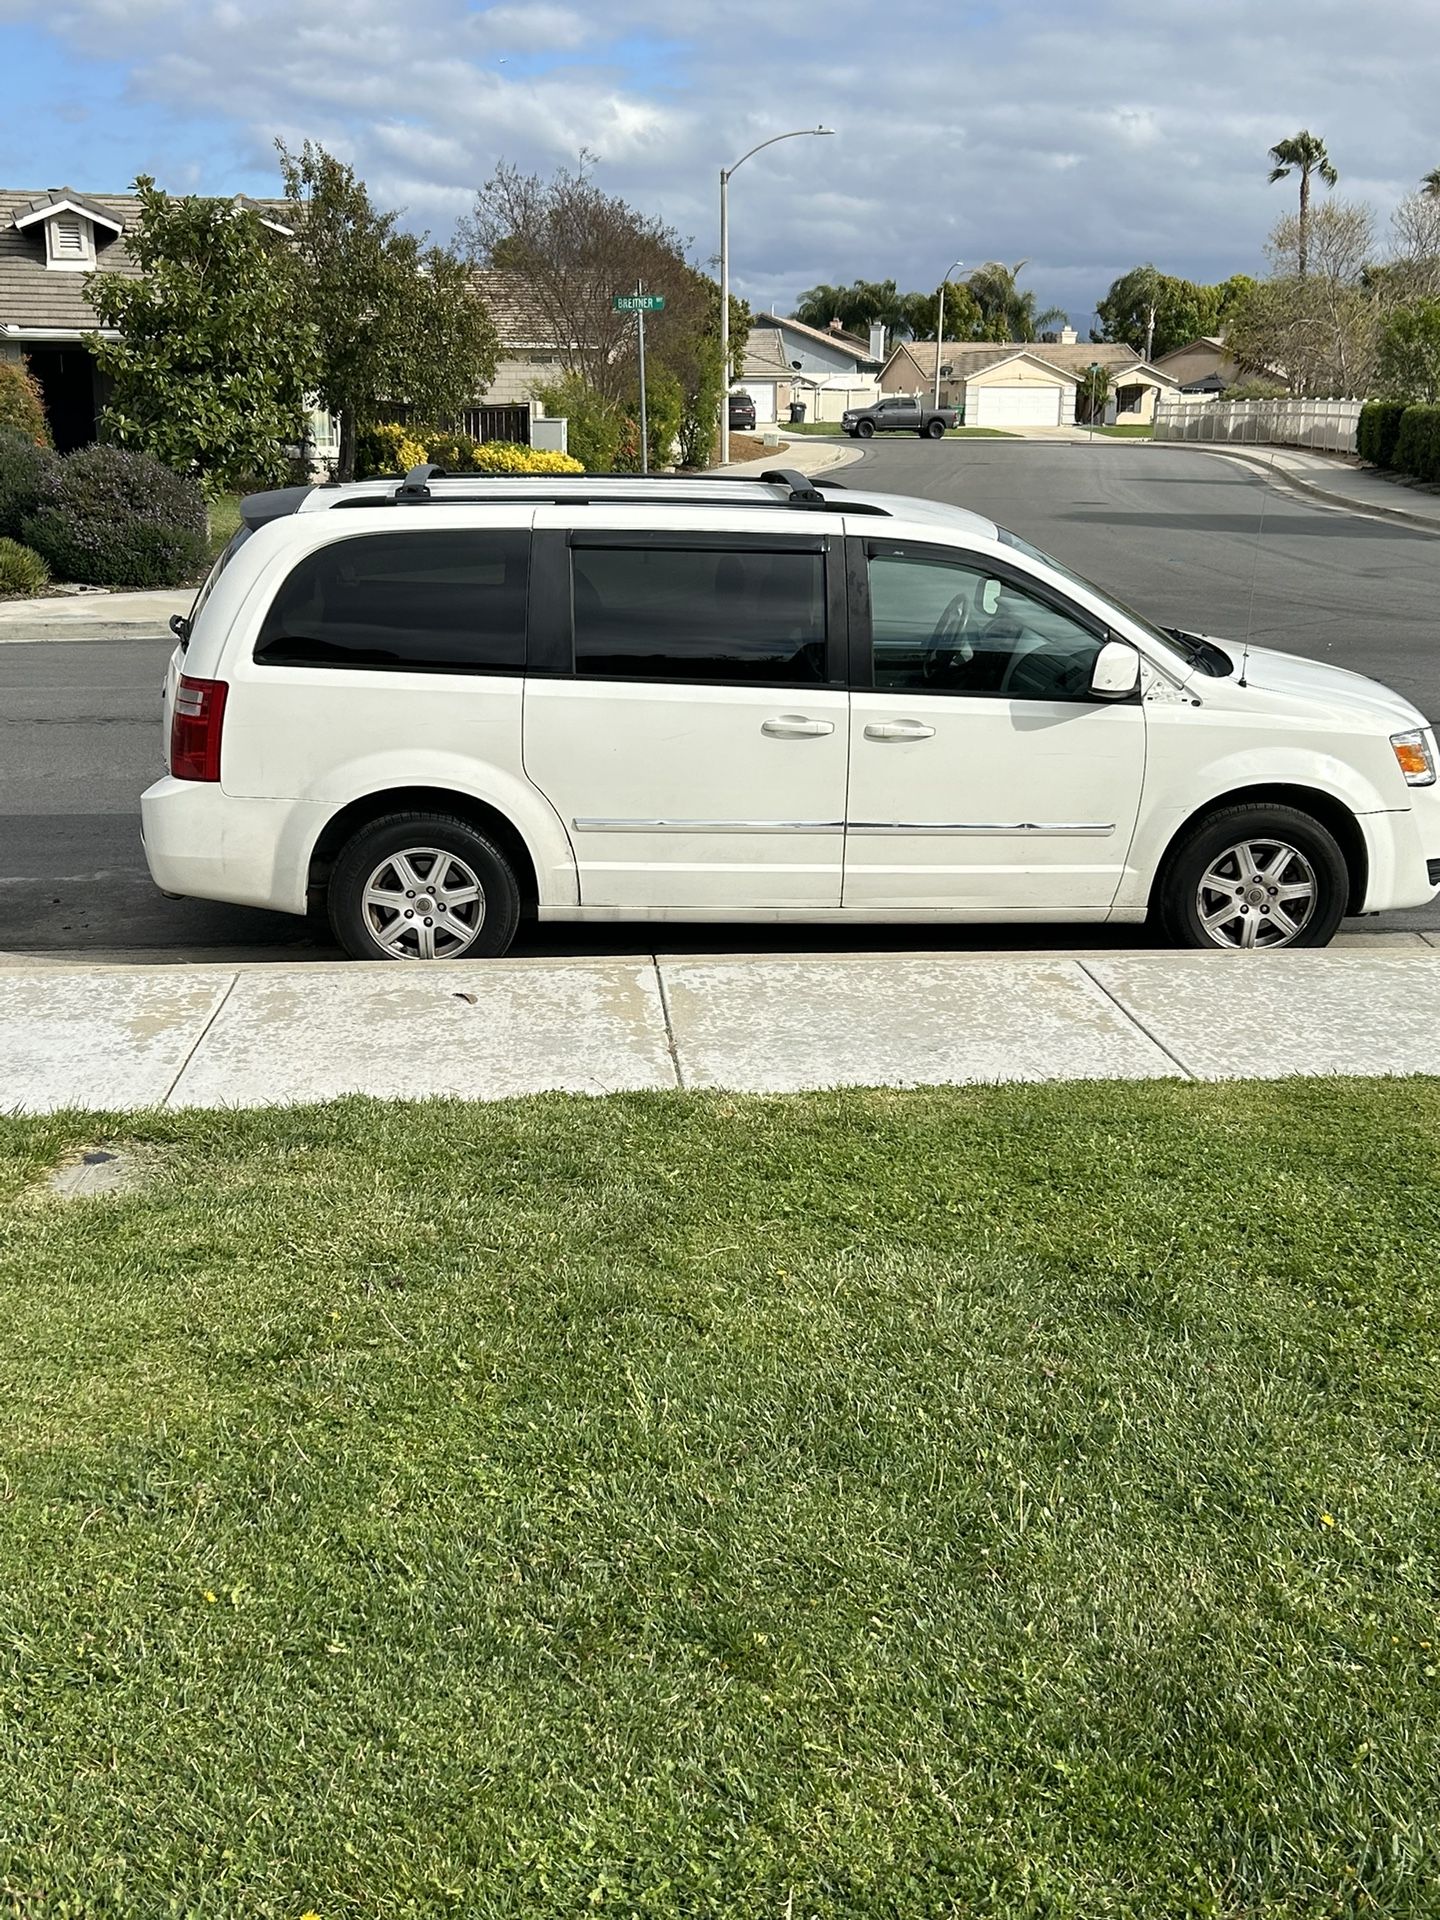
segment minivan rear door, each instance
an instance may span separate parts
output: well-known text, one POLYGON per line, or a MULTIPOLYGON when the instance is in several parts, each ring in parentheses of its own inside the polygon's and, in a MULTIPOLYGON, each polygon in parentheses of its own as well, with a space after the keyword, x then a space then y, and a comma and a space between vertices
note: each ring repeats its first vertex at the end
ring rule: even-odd
POLYGON ((840 541, 792 528, 784 511, 750 510, 732 531, 657 526, 654 506, 608 509, 602 521, 578 523, 574 508, 541 509, 536 524, 523 747, 526 774, 554 805, 572 839, 583 906, 699 915, 839 908, 841 895, 849 703, 844 683, 846 614, 840 541))

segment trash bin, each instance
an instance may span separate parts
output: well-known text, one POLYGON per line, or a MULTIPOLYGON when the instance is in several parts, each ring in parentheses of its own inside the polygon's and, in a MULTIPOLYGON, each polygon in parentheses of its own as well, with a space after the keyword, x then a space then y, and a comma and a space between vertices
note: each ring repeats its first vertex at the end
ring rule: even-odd
POLYGON ((789 420, 791 424, 804 423, 806 416, 806 406, 804 402, 792 401, 789 406, 789 420))

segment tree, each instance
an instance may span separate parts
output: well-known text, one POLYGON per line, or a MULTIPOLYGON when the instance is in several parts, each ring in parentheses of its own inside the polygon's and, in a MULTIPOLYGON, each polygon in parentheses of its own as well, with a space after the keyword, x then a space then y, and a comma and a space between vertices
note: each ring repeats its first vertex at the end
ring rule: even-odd
POLYGON ((1401 201, 1392 214, 1392 258, 1386 269, 1391 279, 1395 297, 1402 302, 1421 298, 1440 297, 1440 195, 1422 191, 1401 201))
POLYGON ((1197 338, 1216 334, 1222 328, 1227 311, 1252 282, 1242 274, 1216 285, 1206 285, 1159 272, 1152 264, 1133 268, 1115 280, 1096 308, 1101 324, 1097 340, 1124 342, 1148 360, 1161 356, 1197 338))
POLYGON ((352 168, 308 140, 297 155, 277 141, 299 264, 297 303, 313 330, 318 348, 317 392, 340 421, 339 478, 353 478, 357 430, 375 420, 384 402, 408 405, 422 419, 442 420, 480 397, 493 376, 499 345, 492 321, 465 263, 451 250, 426 244, 427 237, 399 230, 397 213, 378 211, 352 168))
MULTIPOLYGON (((946 282, 944 289, 944 334, 948 341, 965 341, 975 338, 983 322, 980 308, 965 281, 946 282)), ((933 294, 913 294, 906 297, 911 336, 918 340, 936 340, 940 316, 940 288, 933 294)))
POLYGON ((288 446, 303 440, 315 363, 314 333, 298 307, 292 244, 244 206, 223 198, 171 197, 143 175, 135 182, 141 212, 128 246, 141 277, 99 271, 86 277, 87 297, 103 328, 116 330, 119 338, 91 340, 99 368, 114 382, 104 415, 105 434, 114 443, 152 453, 176 472, 192 474, 211 492, 285 475, 288 446))
POLYGON ((1093 423, 1102 419, 1111 392, 1112 382, 1110 369, 1100 364, 1094 364, 1087 368, 1081 379, 1077 393, 1078 417, 1084 421, 1093 423))
POLYGON ((1035 292, 1017 288, 1018 277, 1028 263, 1023 260, 1011 267, 999 262, 988 262, 967 275, 966 285, 980 312, 981 328, 977 337, 998 341, 1030 342, 1035 340, 1041 329, 1068 318, 1064 311, 1053 307, 1037 312, 1035 292))
POLYGON ((1227 342, 1244 369, 1265 377, 1282 376, 1291 391, 1315 397, 1365 395, 1371 388, 1386 297, 1368 265, 1374 248, 1374 218, 1363 204, 1329 202, 1311 214, 1308 274, 1302 278, 1299 272, 1299 220, 1291 214, 1278 223, 1266 247, 1274 274, 1241 297, 1227 320, 1227 342))
POLYGON ((909 335, 914 332, 914 302, 923 296, 902 293, 892 278, 884 281, 855 280, 847 287, 820 285, 802 294, 794 310, 796 321, 827 331, 836 319, 844 330, 858 337, 866 337, 871 325, 883 325, 888 332, 909 335))
POLYGON ((1393 310, 1381 325, 1376 376, 1377 390, 1387 398, 1432 404, 1440 402, 1440 299, 1428 299, 1393 310))
POLYGON ((1290 177, 1294 172, 1299 176, 1298 277, 1305 278, 1308 268, 1311 180, 1313 175, 1332 189, 1338 183, 1339 174, 1330 160, 1323 140, 1304 129, 1295 135, 1277 142, 1268 155, 1274 163, 1268 177, 1270 185, 1290 177))
POLYGON ((1440 200, 1440 166, 1426 173, 1422 179, 1422 193, 1433 199, 1440 200))

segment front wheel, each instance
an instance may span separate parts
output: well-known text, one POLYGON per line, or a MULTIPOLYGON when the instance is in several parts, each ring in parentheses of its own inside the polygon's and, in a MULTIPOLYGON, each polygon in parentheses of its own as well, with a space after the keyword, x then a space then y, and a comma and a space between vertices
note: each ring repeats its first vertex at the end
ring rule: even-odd
POLYGON ((865 440, 872 437, 875 431, 874 423, 867 421, 862 421, 856 428, 856 436, 865 440))
POLYGON ((1183 947, 1245 950, 1324 947, 1334 937, 1347 908, 1350 882, 1344 855, 1326 826, 1301 811, 1283 806, 1237 805, 1202 820, 1175 849, 1155 901, 1159 923, 1170 943, 1183 947))
POLYGON ((508 859, 489 839, 463 819, 442 814, 408 813, 388 815, 361 829, 341 851, 329 883, 327 910, 336 940, 355 959, 444 961, 499 957, 510 948, 519 921, 519 887, 508 859))
POLYGON ((944 423, 939 420, 929 422, 924 430, 925 437, 932 439, 938 439, 943 437, 945 430, 944 423))

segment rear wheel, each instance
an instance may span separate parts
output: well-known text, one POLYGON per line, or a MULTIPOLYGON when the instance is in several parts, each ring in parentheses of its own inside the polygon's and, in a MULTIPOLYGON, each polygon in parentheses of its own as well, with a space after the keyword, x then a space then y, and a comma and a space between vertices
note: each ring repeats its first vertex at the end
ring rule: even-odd
POLYGON ((943 422, 937 419, 928 423, 924 430, 925 437, 932 439, 942 438, 945 430, 943 422))
POLYGON ((1343 853, 1326 826, 1295 808, 1256 804, 1230 807, 1199 822, 1174 852, 1157 899, 1157 916, 1167 939, 1178 946, 1243 950, 1322 947, 1329 943, 1344 916, 1351 882, 1343 853))
POLYGON ((355 959, 440 961, 496 957, 509 950, 518 924, 520 900, 515 874, 504 854, 478 830, 457 816, 414 813, 387 816, 361 829, 339 855, 328 888, 328 912, 335 937, 348 954, 355 959))

